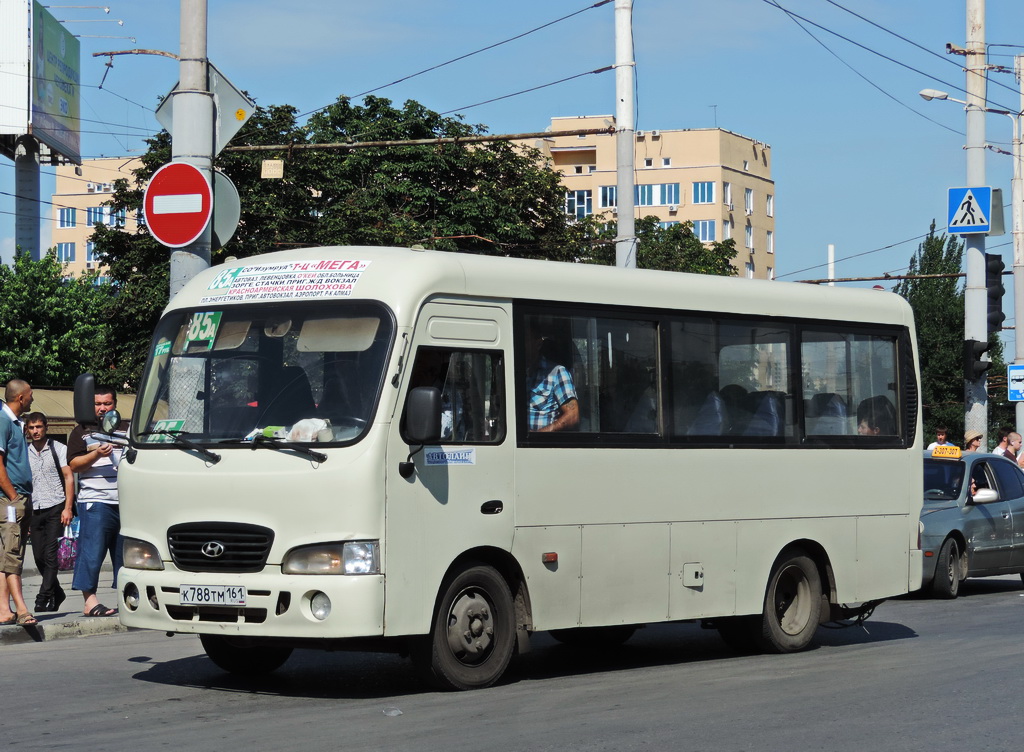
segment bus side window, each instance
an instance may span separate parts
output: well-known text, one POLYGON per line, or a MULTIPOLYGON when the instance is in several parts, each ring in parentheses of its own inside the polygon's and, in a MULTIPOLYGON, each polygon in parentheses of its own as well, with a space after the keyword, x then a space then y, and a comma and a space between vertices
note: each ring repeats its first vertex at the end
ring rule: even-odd
POLYGON ((461 350, 427 347, 421 347, 417 350, 408 389, 425 386, 438 388, 441 393, 441 444, 476 444, 501 443, 505 434, 504 387, 502 373, 503 360, 500 353, 489 351, 461 350))

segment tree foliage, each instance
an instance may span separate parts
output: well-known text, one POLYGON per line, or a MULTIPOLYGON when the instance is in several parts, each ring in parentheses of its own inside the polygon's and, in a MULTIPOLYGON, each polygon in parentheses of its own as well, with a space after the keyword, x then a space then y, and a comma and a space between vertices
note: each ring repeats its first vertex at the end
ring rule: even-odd
MULTIPOLYGON (((894 287, 894 291, 907 299, 914 311, 917 330, 925 438, 930 441, 936 427, 942 425, 949 429, 951 439, 963 436, 964 424, 963 340, 964 326, 964 292, 961 278, 951 277, 927 279, 903 279, 894 287)), ((933 221, 928 234, 910 261, 908 275, 959 274, 962 268, 964 245, 956 236, 936 235, 933 221)))
MULTIPOLYGON (((223 151, 214 165, 234 181, 241 199, 241 219, 233 240, 212 255, 212 263, 284 249, 324 245, 419 246, 440 250, 567 261, 614 263, 614 228, 591 218, 578 223, 567 218, 560 176, 532 149, 505 141, 336 150, 293 149, 268 155, 285 159, 285 179, 265 180, 259 177, 266 152, 223 151)), ((307 144, 460 138, 487 133, 485 128, 440 115, 411 100, 398 109, 387 99, 369 96, 358 106, 344 95, 299 126, 291 106, 259 107, 233 141, 233 145, 307 144)), ((137 383, 147 352, 149 337, 168 298, 168 251, 153 240, 144 226, 133 234, 97 227, 93 247, 120 291, 110 310, 117 334, 106 349, 106 367, 118 382, 137 383)), ((637 222, 640 267, 718 274, 733 274, 729 261, 736 255, 732 240, 706 248, 685 224, 662 229, 653 216, 637 222)), ((171 158, 170 137, 163 132, 152 140, 133 181, 117 181, 111 203, 115 209, 140 210, 146 181, 171 158)))
POLYGON ((109 330, 105 312, 112 298, 110 285, 96 285, 96 275, 91 275, 70 279, 62 276, 62 265, 51 255, 34 262, 27 253, 18 252, 12 266, 0 265, 0 384, 17 377, 37 386, 69 386, 81 372, 96 368, 109 330))

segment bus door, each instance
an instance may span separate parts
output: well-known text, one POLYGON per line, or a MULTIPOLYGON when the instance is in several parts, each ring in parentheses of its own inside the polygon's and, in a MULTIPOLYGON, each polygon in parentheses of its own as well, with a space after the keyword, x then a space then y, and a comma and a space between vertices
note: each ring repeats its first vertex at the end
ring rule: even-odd
POLYGON ((437 593, 447 568, 463 552, 486 545, 510 551, 514 526, 513 493, 513 441, 508 432, 509 365, 511 348, 510 321, 506 311, 498 307, 433 303, 423 307, 413 336, 408 365, 403 370, 400 399, 390 434, 386 472, 387 497, 384 554, 386 582, 386 635, 423 633, 429 625, 437 593), (410 389, 422 386, 437 387, 441 393, 442 440, 413 454, 415 471, 408 479, 401 476, 399 466, 418 447, 408 444, 404 435, 404 402, 410 389))

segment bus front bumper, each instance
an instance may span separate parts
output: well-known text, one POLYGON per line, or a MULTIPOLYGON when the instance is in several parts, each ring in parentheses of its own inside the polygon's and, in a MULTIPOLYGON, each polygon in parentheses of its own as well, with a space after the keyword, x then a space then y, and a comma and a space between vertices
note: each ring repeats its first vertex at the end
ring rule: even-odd
POLYGON ((118 574, 119 617, 126 626, 182 633, 309 639, 336 639, 382 636, 384 627, 384 575, 285 575, 278 570, 254 574, 181 572, 174 569, 159 571, 122 568, 118 574), (201 586, 214 595, 225 588, 232 588, 231 595, 237 599, 240 588, 244 588, 244 605, 181 605, 181 591, 189 586, 201 586), (329 613, 321 619, 314 615, 314 605, 323 607, 323 597, 315 598, 319 593, 326 596, 330 604, 329 613))

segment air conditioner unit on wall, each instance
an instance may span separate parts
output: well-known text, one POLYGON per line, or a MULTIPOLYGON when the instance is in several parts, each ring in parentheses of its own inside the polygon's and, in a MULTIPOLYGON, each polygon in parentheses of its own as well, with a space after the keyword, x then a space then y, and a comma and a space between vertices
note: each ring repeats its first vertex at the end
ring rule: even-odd
POLYGON ((753 209, 749 208, 747 208, 746 210, 745 208, 745 213, 747 216, 751 216, 753 213, 753 209))
POLYGON ((725 206, 726 210, 730 212, 734 210, 734 204, 730 202, 731 203, 726 203, 725 206))
POLYGON ((651 133, 651 137, 654 138, 659 138, 660 136, 660 131, 658 130, 652 130, 651 133))
POLYGON ((642 130, 636 130, 635 134, 637 138, 644 138, 646 133, 642 130))
POLYGON ((96 184, 89 182, 91 183, 87 183, 86 188, 87 192, 91 192, 89 193, 95 192, 96 188, 96 184))
POLYGON ((673 213, 678 211, 678 206, 675 204, 670 204, 668 207, 668 211, 673 213))

